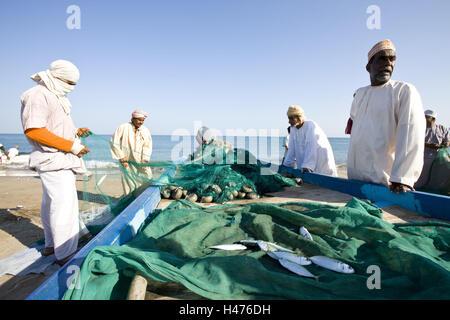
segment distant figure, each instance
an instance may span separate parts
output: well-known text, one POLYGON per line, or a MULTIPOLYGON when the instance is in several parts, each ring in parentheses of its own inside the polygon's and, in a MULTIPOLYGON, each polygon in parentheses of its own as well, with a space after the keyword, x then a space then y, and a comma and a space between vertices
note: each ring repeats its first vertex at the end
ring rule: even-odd
POLYGON ((14 147, 9 149, 8 152, 10 160, 14 159, 19 153, 19 146, 17 145, 14 147))
POLYGON ((213 130, 207 127, 203 126, 197 131, 196 140, 200 146, 206 144, 206 145, 215 143, 217 140, 216 136, 214 135, 213 130))
POLYGON ((448 129, 441 125, 437 125, 436 122, 437 113, 431 110, 426 110, 425 113, 426 125, 425 140, 424 159, 424 163, 421 175, 420 176, 414 187, 417 188, 423 187, 429 180, 429 176, 431 169, 432 164, 440 148, 446 148, 450 146, 450 133, 448 129))
POLYGON ((289 167, 294 167, 294 163, 297 162, 297 168, 303 170, 303 172, 315 172, 321 174, 333 176, 337 176, 337 172, 333 152, 330 144, 326 135, 316 122, 310 120, 306 120, 303 109, 298 106, 289 106, 287 114, 291 126, 288 151, 282 165, 289 167))
MULTIPOLYGON (((227 153, 233 149, 232 145, 224 141, 217 138, 214 133, 213 130, 205 126, 203 126, 197 131, 196 138, 198 145, 194 152, 191 156, 191 160, 197 159, 203 157, 203 150, 205 146, 216 146, 223 147, 223 152, 227 153)), ((218 158, 217 160, 221 161, 218 158)))
POLYGON ((351 135, 347 163, 349 179, 355 179, 389 186, 391 192, 404 192, 409 189, 414 190, 413 186, 419 177, 422 170, 425 132, 425 123, 421 98, 416 88, 409 83, 391 80, 391 76, 396 62, 396 50, 393 43, 389 40, 385 40, 378 43, 369 51, 366 69, 370 76, 371 85, 360 88, 355 93, 350 113, 350 119, 347 128, 351 135))
MULTIPOLYGON (((285 136, 283 146, 285 150, 284 149, 284 153, 283 158, 281 163, 284 163, 284 158, 285 160, 289 147, 289 141, 291 128, 290 126, 287 128, 288 134, 285 136)), ((296 165, 294 165, 294 168, 296 168, 296 165)))
MULTIPOLYGON (((4 146, 0 143, 0 150, 2 150, 5 155, 8 161, 10 158, 10 157, 4 146)), ((2 160, 2 158, 1 153, 0 155, 0 164, 2 160)))
POLYGON ((88 128, 76 128, 70 115, 71 104, 66 95, 73 91, 79 79, 79 70, 70 61, 58 60, 51 63, 50 69, 32 75, 31 79, 38 84, 25 92, 21 95, 21 118, 24 132, 33 149, 30 155, 29 165, 31 169, 37 171, 41 179, 43 191, 41 210, 41 215, 45 238, 45 247, 43 255, 47 256, 54 253, 58 264, 62 265, 69 261, 76 251, 80 237, 89 237, 90 235, 84 224, 80 219, 79 212, 75 173, 82 173, 87 172, 81 157, 91 151, 80 143, 80 137, 91 134, 88 128))
POLYGON ((146 112, 139 110, 135 110, 132 114, 130 122, 122 124, 117 128, 110 141, 112 157, 120 162, 123 167, 122 174, 122 184, 125 196, 129 194, 152 178, 152 169, 148 166, 138 166, 149 162, 152 152, 152 139, 149 129, 143 125, 145 120, 148 116, 146 112))

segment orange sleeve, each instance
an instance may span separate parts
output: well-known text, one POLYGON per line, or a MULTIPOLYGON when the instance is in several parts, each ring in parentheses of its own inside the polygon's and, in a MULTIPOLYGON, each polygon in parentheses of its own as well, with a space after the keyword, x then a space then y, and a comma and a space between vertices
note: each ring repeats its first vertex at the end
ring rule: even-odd
POLYGON ((41 144, 61 150, 66 152, 70 152, 74 143, 74 142, 63 138, 56 135, 52 133, 45 128, 32 128, 25 131, 25 135, 29 138, 41 144))

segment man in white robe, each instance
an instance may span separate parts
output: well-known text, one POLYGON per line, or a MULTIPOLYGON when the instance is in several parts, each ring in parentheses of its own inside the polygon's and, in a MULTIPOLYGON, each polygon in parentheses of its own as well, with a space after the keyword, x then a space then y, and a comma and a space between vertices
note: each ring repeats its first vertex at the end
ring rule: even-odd
POLYGON ((132 113, 132 117, 130 122, 122 124, 117 128, 110 141, 111 145, 111 153, 113 158, 120 161, 122 167, 122 184, 125 196, 129 194, 136 189, 145 184, 152 178, 152 172, 150 166, 146 165, 150 160, 152 149, 152 138, 149 130, 143 125, 148 113, 140 110, 136 110, 132 113))
POLYGON ((409 83, 391 80, 391 76, 395 65, 396 57, 396 51, 392 42, 387 39, 376 44, 369 52, 366 69, 370 75, 371 85, 358 89, 355 94, 350 113, 351 123, 351 135, 347 161, 348 173, 348 178, 389 186, 392 192, 404 192, 409 189, 414 190, 413 186, 419 177, 422 170, 424 153, 425 125, 424 113, 421 98, 416 88, 409 83))
POLYGON ((326 135, 320 127, 314 121, 306 120, 303 110, 297 106, 290 106, 287 113, 291 127, 290 134, 288 151, 284 160, 283 165, 289 167, 293 167, 296 162, 297 168, 301 169, 305 172, 315 172, 321 174, 333 176, 337 176, 337 172, 333 152, 330 144, 326 135))

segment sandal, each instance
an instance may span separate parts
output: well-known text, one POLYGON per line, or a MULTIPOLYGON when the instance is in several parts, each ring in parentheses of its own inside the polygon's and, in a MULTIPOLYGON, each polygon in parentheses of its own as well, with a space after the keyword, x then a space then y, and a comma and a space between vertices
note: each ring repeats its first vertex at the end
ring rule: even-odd
POLYGON ((43 252, 42 255, 44 256, 48 256, 54 254, 54 248, 52 247, 45 247, 43 252))
POLYGON ((78 252, 78 250, 76 251, 70 255, 65 258, 61 259, 62 260, 58 260, 54 261, 59 265, 62 266, 64 265, 72 259, 74 255, 78 252))

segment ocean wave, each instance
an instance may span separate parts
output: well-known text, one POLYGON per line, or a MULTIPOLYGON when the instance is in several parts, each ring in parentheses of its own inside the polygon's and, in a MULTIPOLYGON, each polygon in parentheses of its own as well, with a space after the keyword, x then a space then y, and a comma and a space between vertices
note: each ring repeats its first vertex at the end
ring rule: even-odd
POLYGON ((28 169, 29 159, 29 155, 27 154, 25 155, 19 155, 10 160, 7 160, 6 156, 2 156, 2 160, 0 163, 0 168, 17 169, 28 169))
POLYGON ((102 169, 115 168, 119 168, 119 166, 117 162, 108 161, 94 160, 89 160, 84 162, 87 169, 97 169, 101 168, 102 169))

